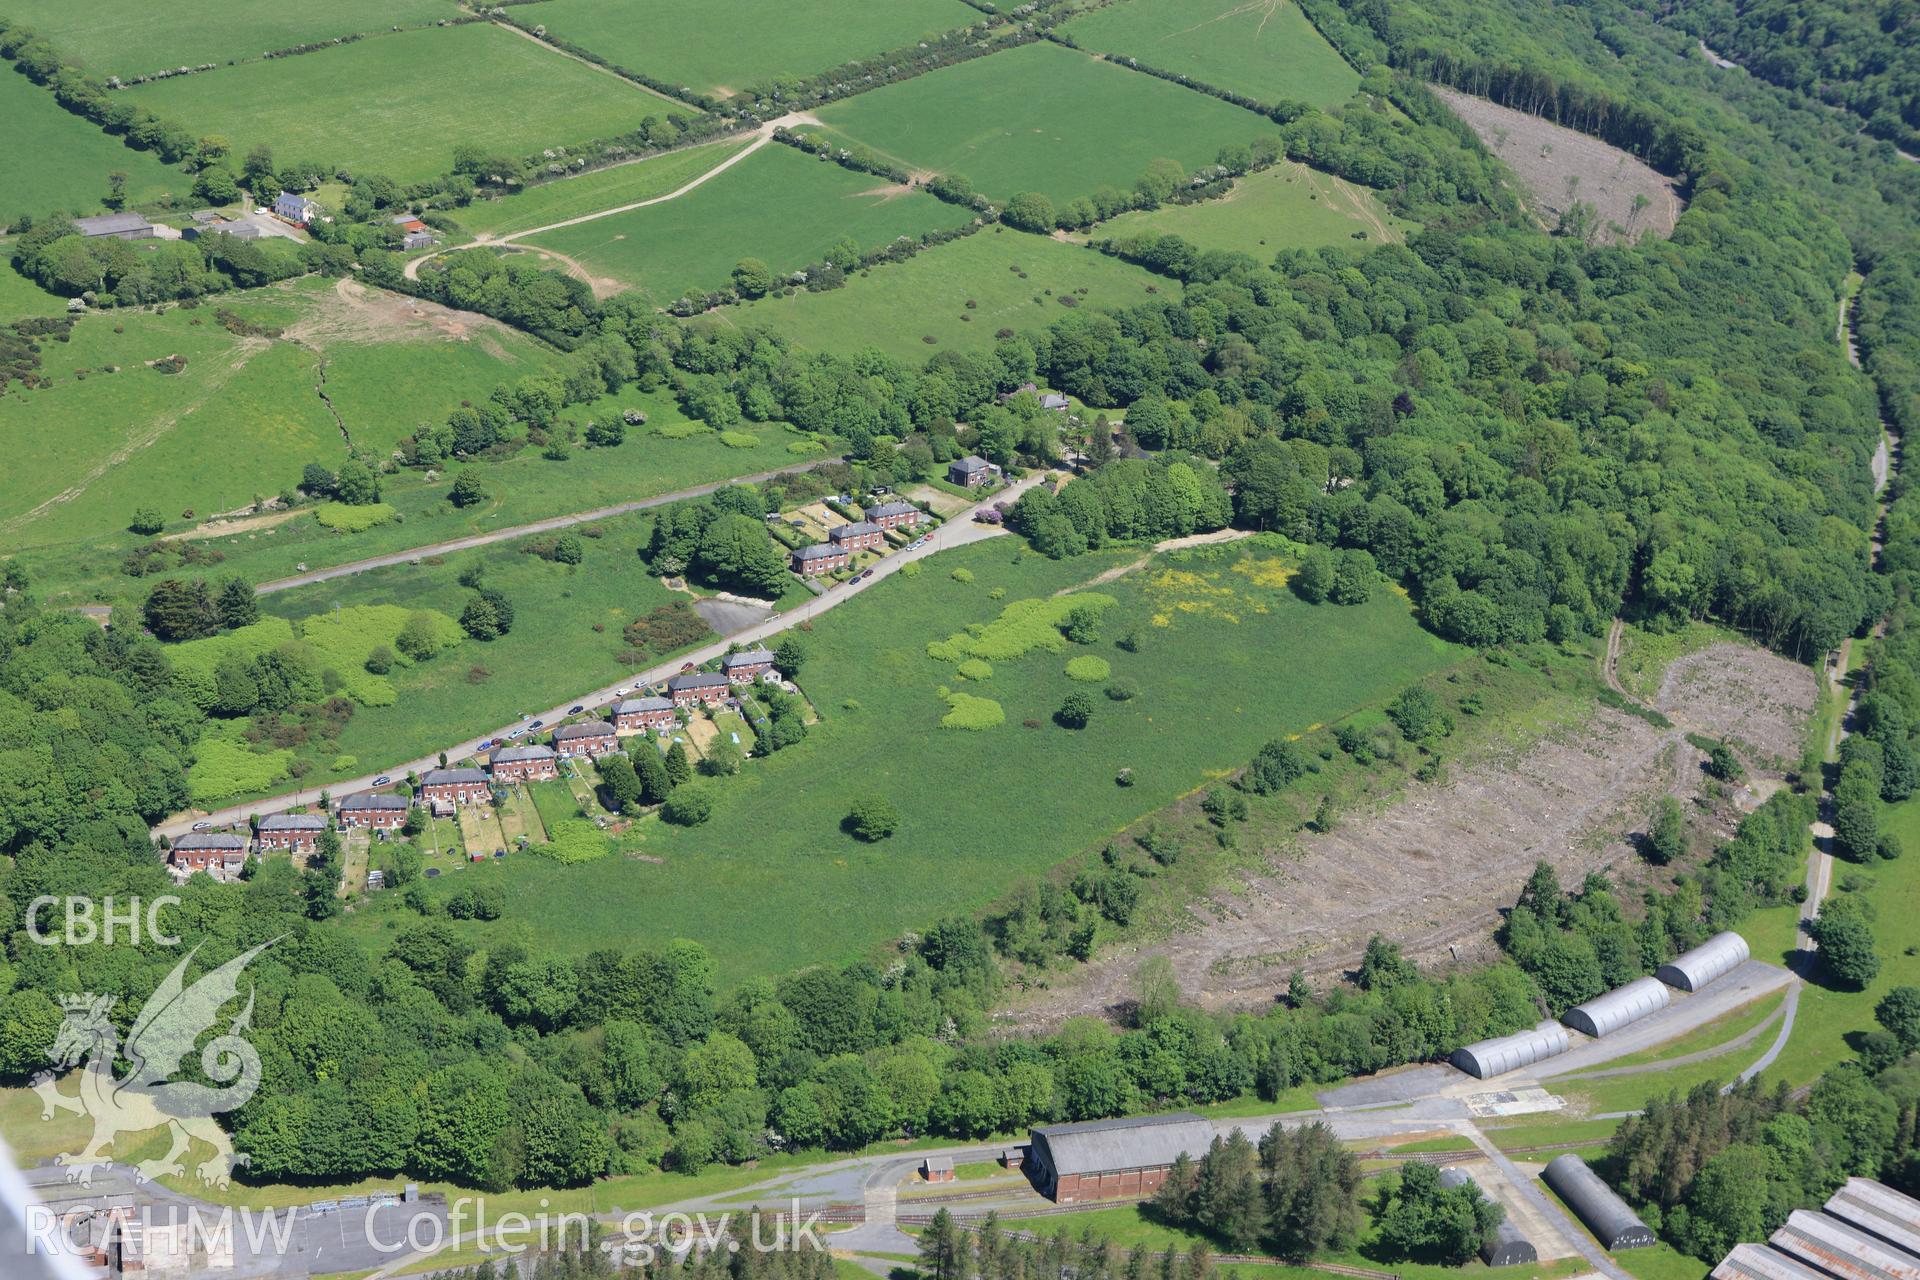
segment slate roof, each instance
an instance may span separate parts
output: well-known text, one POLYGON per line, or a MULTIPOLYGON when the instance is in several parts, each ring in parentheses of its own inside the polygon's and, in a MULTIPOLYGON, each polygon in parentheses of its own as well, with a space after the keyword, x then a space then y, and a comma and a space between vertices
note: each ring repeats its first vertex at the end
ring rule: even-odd
POLYGON ((769 650, 762 647, 757 647, 724 656, 721 660, 722 670, 730 670, 734 668, 764 664, 771 664, 775 661, 774 654, 769 650))
POLYGON ((986 470, 992 469, 993 465, 977 455, 968 455, 950 464, 950 465, 968 473, 974 473, 986 470))
POLYGON ((808 561, 846 554, 841 548, 827 544, 815 544, 793 551, 794 558, 801 561, 808 561))
POLYGON ((849 538, 885 532, 880 526, 867 520, 839 526, 829 531, 830 539, 837 541, 849 538))
POLYGON ((1196 1159, 1206 1152, 1215 1135, 1212 1123, 1188 1111, 1155 1116, 1127 1117, 1079 1123, 1037 1127, 1032 1130, 1037 1145, 1043 1142, 1055 1175, 1090 1174, 1170 1165, 1182 1152, 1196 1159))
POLYGON ((623 700, 615 709, 615 715, 624 715, 649 711, 673 710, 670 699, 656 696, 645 696, 623 700))
POLYGON ((258 830, 262 832, 273 831, 311 831, 324 830, 327 825, 326 816, 319 814, 277 814, 263 817, 258 824, 258 830))
POLYGON ((729 685, 726 677, 718 673, 702 672, 694 672, 673 676, 667 682, 667 689, 673 690, 705 688, 729 685))
POLYGON ((490 756, 491 763, 495 764, 534 760, 550 760, 555 758, 555 751, 549 746, 538 744, 517 745, 494 750, 490 756))
POLYGON ((556 742, 584 738, 608 737, 615 734, 615 728, 611 723, 596 720, 562 726, 554 731, 553 737, 556 742))
POLYGON ((420 778, 422 786, 461 783, 485 783, 489 781, 486 772, 479 768, 448 768, 430 770, 420 778))
POLYGON ((173 842, 172 849, 176 852, 201 850, 244 851, 247 843, 245 838, 237 834, 222 832, 192 833, 180 837, 173 842))
POLYGON ((411 803, 406 797, 383 793, 368 792, 350 796, 341 801, 338 807, 342 811, 380 810, 409 808, 411 803))
POLYGON ((911 514, 920 514, 919 509, 909 502, 901 501, 891 501, 865 510, 864 515, 870 521, 893 516, 911 514))

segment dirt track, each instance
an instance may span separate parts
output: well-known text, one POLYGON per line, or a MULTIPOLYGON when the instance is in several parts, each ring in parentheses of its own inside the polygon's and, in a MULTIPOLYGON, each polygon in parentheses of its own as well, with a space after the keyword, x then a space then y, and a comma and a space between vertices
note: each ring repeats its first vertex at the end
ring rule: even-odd
MULTIPOLYGON (((1510 903, 1537 860, 1547 859, 1571 882, 1598 868, 1636 873, 1642 865, 1633 843, 1662 791, 1689 797, 1698 789, 1703 754, 1685 742, 1681 728, 1660 729, 1635 716, 1596 706, 1585 720, 1531 740, 1488 750, 1456 766, 1450 783, 1412 784, 1400 799, 1375 815, 1356 816, 1328 835, 1307 834, 1268 866, 1190 905, 1191 928, 1144 947, 1106 956, 1012 1009, 1010 1019, 1023 1026, 1051 1026, 1073 1015, 1116 1011, 1132 994, 1134 973, 1146 954, 1168 955, 1185 995, 1210 1008, 1258 1007, 1270 1003, 1297 966, 1322 986, 1355 965, 1368 937, 1377 932, 1397 940, 1423 965, 1490 956, 1498 909, 1510 903)), ((1815 678, 1808 669, 1754 648, 1718 645, 1675 662, 1660 693, 1661 709, 1685 722, 1720 726, 1744 742, 1771 748, 1797 741, 1814 703, 1815 678)))

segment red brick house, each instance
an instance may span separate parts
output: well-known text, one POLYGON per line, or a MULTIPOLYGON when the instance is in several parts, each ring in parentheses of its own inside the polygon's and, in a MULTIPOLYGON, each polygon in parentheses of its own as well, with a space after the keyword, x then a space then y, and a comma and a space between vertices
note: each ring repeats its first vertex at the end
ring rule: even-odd
POLYGON ((553 749, 560 758, 586 757, 591 758, 618 750, 615 724, 604 721, 587 721, 557 728, 552 735, 553 749))
POLYGON ((421 800, 437 813, 449 812, 460 804, 490 802, 491 792, 488 774, 479 768, 448 768, 431 770, 420 778, 421 800))
POLYGON ((747 684, 774 670, 775 660, 772 652, 764 648, 757 647, 726 655, 721 660, 721 672, 734 684, 747 684))
POLYGON ((969 488, 982 487, 997 481, 1004 475, 1000 467, 976 455, 968 455, 949 464, 948 479, 950 483, 969 488))
POLYGON ((1031 1145, 1026 1165, 1033 1170, 1029 1178, 1041 1192, 1062 1205, 1102 1199, 1148 1199, 1158 1190, 1175 1159, 1183 1153, 1194 1159, 1204 1155, 1216 1134, 1212 1123, 1191 1112, 1037 1127, 1031 1130, 1031 1145))
POLYGON ((356 827, 395 831, 403 825, 411 803, 408 797, 382 793, 368 792, 346 797, 337 805, 337 819, 342 827, 356 827))
POLYGON ((328 827, 325 814, 277 814, 261 818, 255 830, 257 847, 262 851, 283 849, 293 853, 310 853, 316 850, 320 834, 328 827))
POLYGON ((554 748, 539 744, 499 747, 491 753, 488 769, 494 782, 544 780, 558 778, 558 758, 554 748))
POLYGON ((668 695, 676 707, 685 707, 700 704, 713 705, 731 698, 731 683, 726 676, 718 673, 693 672, 674 676, 667 681, 668 695))
POLYGON ((865 509, 864 514, 866 520, 885 530, 916 527, 926 520, 926 515, 920 509, 905 501, 894 501, 865 509))
POLYGON ((849 552, 855 552, 873 549, 884 545, 885 531, 875 522, 861 521, 835 527, 828 532, 831 545, 849 552))
POLYGON ((247 856, 247 839, 234 833, 210 832, 185 834, 172 844, 167 859, 169 870, 176 880, 184 880, 196 872, 205 872, 218 881, 238 878, 247 856))
POLYGON ((851 553, 840 546, 829 544, 816 544, 794 550, 791 555, 791 564, 794 572, 804 577, 825 575, 847 567, 851 559, 851 553))
POLYGON ((625 699, 615 708, 614 723, 619 733, 649 732, 672 729, 678 722, 673 702, 666 698, 654 696, 625 699))

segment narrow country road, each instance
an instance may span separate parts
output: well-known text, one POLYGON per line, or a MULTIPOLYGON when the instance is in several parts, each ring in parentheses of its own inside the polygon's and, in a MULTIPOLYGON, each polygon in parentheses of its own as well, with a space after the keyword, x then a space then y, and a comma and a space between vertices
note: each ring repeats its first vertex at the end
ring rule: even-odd
POLYGON ((266 582, 256 587, 256 594, 268 594, 388 567, 429 556, 466 550, 701 497, 733 484, 758 484, 777 476, 805 471, 832 460, 815 458, 806 462, 675 491, 645 499, 560 516, 345 563, 266 582))
MULTIPOLYGON (((898 571, 902 565, 1004 533, 1000 526, 976 523, 972 516, 983 507, 1013 500, 1044 478, 1045 471, 1038 471, 954 516, 928 536, 926 544, 916 550, 902 550, 880 559, 864 582, 843 584, 801 605, 690 652, 669 659, 618 682, 569 698, 553 708, 526 716, 552 723, 564 718, 573 704, 599 709, 628 690, 661 682, 688 664, 699 665, 724 655, 732 646, 764 642, 852 599, 898 571)), ((219 828, 243 823, 256 814, 262 816, 317 802, 322 790, 337 796, 372 789, 383 778, 397 779, 440 766, 438 752, 353 778, 335 780, 268 799, 234 805, 208 813, 186 812, 153 827, 153 835, 171 838, 190 832, 198 823, 219 828)), ((499 738, 513 725, 448 746, 444 753, 451 762, 477 754, 482 741, 499 738)), ((399 563, 406 556, 381 558, 384 563, 399 563)), ((316 581, 339 574, 324 570, 316 581)))

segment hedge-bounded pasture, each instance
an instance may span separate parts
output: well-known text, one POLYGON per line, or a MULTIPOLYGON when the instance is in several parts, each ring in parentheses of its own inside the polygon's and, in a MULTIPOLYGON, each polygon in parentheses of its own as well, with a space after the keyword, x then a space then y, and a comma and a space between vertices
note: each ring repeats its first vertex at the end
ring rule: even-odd
POLYGON ((455 147, 466 143, 509 156, 624 133, 667 105, 648 92, 489 23, 393 33, 293 58, 250 63, 138 86, 126 92, 130 99, 198 134, 223 134, 241 157, 256 144, 271 145, 277 157, 387 176, 402 183, 434 177, 450 169, 455 147))
POLYGON ((134 150, 59 106, 50 92, 17 73, 10 65, 0 65, 0 168, 7 178, 0 186, 0 227, 24 215, 40 217, 59 209, 85 215, 100 212, 109 188, 108 174, 117 171, 128 174, 127 199, 137 205, 171 192, 186 193, 193 180, 184 171, 168 167, 150 152, 134 150))
POLYGON ((355 34, 380 32, 460 16, 452 0, 329 0, 324 4, 246 4, 223 6, 157 5, 140 0, 10 0, 8 13, 98 76, 127 78, 190 66, 259 58, 266 53, 355 34))
POLYGON ((1128 58, 1266 103, 1289 100, 1327 109, 1345 102, 1358 87, 1359 77, 1290 0, 1120 0, 1069 22, 1062 30, 1084 49, 1128 58))
POLYGON ((513 195, 477 201, 455 213, 462 228, 493 236, 507 235, 668 194, 721 163, 747 144, 739 140, 728 140, 690 148, 532 186, 513 195))
POLYGON ((1219 249, 1247 253, 1264 264, 1285 248, 1313 249, 1328 246, 1351 248, 1404 240, 1418 225, 1391 215, 1371 191, 1297 163, 1283 161, 1273 167, 1238 179, 1226 197, 1123 214, 1093 230, 1095 238, 1121 240, 1146 233, 1177 234, 1199 250, 1219 249))
POLYGON ((1180 286, 1115 258, 1050 239, 994 226, 968 237, 927 249, 909 261, 879 266, 853 276, 842 289, 767 299, 714 313, 713 324, 767 325, 802 348, 838 353, 872 345, 903 361, 917 363, 939 350, 989 351, 1000 328, 1031 329, 1053 323, 1070 305, 1112 310, 1148 301, 1154 291, 1176 295, 1180 286))
POLYGON ((573 870, 522 862, 507 867, 518 927, 573 950, 692 937, 710 948, 723 985, 812 962, 848 960, 947 913, 970 911, 1192 788, 1197 777, 1236 770, 1266 741, 1389 699, 1408 683, 1466 653, 1421 631, 1400 595, 1382 590, 1362 607, 1308 606, 1277 585, 1281 574, 1242 572, 1276 553, 1229 548, 1184 560, 1161 560, 1096 589, 1111 597, 1096 643, 993 661, 990 678, 963 682, 955 665, 929 656, 928 645, 998 617, 1017 600, 1046 598, 1139 555, 1134 549, 1053 562, 1026 552, 1012 538, 991 540, 939 556, 937 572, 892 577, 813 622, 801 684, 822 717, 805 739, 714 785, 718 803, 706 824, 683 830, 648 820, 629 849, 665 863, 618 857, 573 870), (1141 692, 1127 703, 1100 696, 1086 730, 1062 729, 1051 718, 1066 694, 1089 689, 1064 673, 1066 657, 1096 655, 1141 692), (841 832, 839 822, 857 799, 888 798, 905 815, 893 838, 868 846, 841 832), (952 708, 942 689, 1000 703, 1005 722, 968 733, 940 726, 952 708), (1114 641, 1137 631, 1138 652, 1123 651, 1114 641), (1120 768, 1132 768, 1136 786, 1116 786, 1120 768), (955 581, 948 568, 969 567, 973 581, 955 581))
POLYGON ((983 20, 981 14, 956 0, 888 0, 884 3, 850 5, 832 0, 732 0, 718 7, 681 0, 547 0, 526 19, 544 24, 551 34, 596 53, 616 65, 714 97, 727 97, 767 80, 798 78, 983 20))
POLYGON ((593 272, 628 282, 664 305, 688 291, 724 289, 735 264, 745 257, 761 259, 779 276, 816 262, 842 237, 851 237, 864 252, 901 237, 964 224, 972 215, 923 193, 891 187, 882 179, 852 171, 780 145, 766 147, 679 199, 538 236, 526 242, 573 256, 593 272))
POLYGON ((977 190, 1001 201, 1020 191, 1044 192, 1057 206, 1107 183, 1126 191, 1155 158, 1172 158, 1190 171, 1214 161, 1222 145, 1242 145, 1275 130, 1271 122, 1256 114, 1174 84, 1041 41, 952 66, 821 108, 815 114, 839 137, 864 144, 910 168, 966 175, 977 190))

